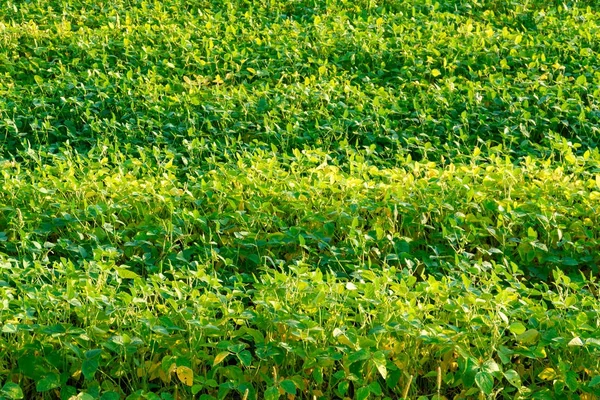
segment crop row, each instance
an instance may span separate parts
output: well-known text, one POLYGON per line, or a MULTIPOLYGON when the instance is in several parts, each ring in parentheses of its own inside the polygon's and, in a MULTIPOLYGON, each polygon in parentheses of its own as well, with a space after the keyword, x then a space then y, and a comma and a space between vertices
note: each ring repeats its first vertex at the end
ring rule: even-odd
POLYGON ((462 5, 451 11, 448 3, 436 6, 383 3, 360 11, 346 4, 317 6, 295 13, 285 9, 305 2, 286 2, 266 9, 257 3, 237 2, 195 8, 189 2, 111 2, 111 6, 82 1, 43 7, 37 3, 11 3, 0 12, 2 39, 0 50, 0 137, 5 155, 30 144, 51 149, 67 139, 78 148, 88 148, 107 136, 121 144, 123 148, 153 144, 180 149, 183 140, 200 137, 224 143, 226 137, 240 138, 249 145, 276 143, 284 151, 315 145, 334 150, 341 139, 362 147, 374 144, 389 157, 406 150, 416 158, 460 157, 481 141, 502 146, 514 156, 547 155, 562 137, 584 145, 581 153, 598 142, 600 72, 597 67, 600 33, 596 8, 564 5, 545 7, 540 3, 483 2, 469 12, 462 5))
POLYGON ((473 156, 471 165, 437 167, 435 163, 405 162, 403 168, 378 168, 369 161, 372 156, 347 149, 347 160, 340 164, 323 151, 295 151, 292 157, 272 150, 240 153, 228 160, 206 157, 203 171, 174 154, 148 151, 140 158, 126 158, 123 154, 98 150, 83 156, 65 148, 59 157, 48 153, 43 161, 36 152, 24 163, 4 161, 1 174, 0 201, 3 205, 0 226, 5 226, 0 243, 0 251, 15 257, 33 260, 58 260, 63 257, 78 263, 93 259, 96 252, 111 254, 111 259, 125 263, 144 276, 175 265, 191 266, 199 260, 212 259, 215 270, 251 272, 268 259, 275 263, 303 260, 325 270, 350 271, 358 267, 415 262, 429 273, 449 273, 458 257, 468 263, 506 259, 517 264, 531 276, 545 279, 554 268, 597 273, 600 234, 597 208, 600 204, 600 182, 598 150, 576 157, 567 146, 566 160, 559 164, 530 158, 516 166, 509 158, 473 156), (191 166, 183 172, 176 164, 191 166))
POLYGON ((485 263, 489 268, 474 272, 464 271, 461 276, 422 280, 395 268, 355 270, 349 278, 340 278, 298 261, 280 268, 259 269, 251 286, 239 273, 218 280, 210 265, 197 265, 195 270, 174 268, 142 279, 132 271, 101 256, 77 266, 65 259, 48 264, 41 261, 28 262, 2 257, 0 291, 2 295, 0 347, 2 351, 1 373, 10 377, 0 393, 9 400, 46 394, 55 398, 114 399, 155 399, 190 398, 195 394, 204 399, 239 397, 277 399, 283 395, 295 398, 396 398, 440 394, 470 399, 478 393, 509 398, 560 398, 598 395, 600 376, 598 328, 598 283, 589 278, 578 283, 555 271, 553 285, 520 283, 516 266, 485 263))

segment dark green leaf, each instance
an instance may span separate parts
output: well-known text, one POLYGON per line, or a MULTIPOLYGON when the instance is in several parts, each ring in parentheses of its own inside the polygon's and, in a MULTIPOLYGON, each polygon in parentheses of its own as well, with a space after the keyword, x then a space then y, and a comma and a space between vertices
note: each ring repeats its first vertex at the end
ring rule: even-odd
POLYGON ((92 359, 87 359, 83 361, 81 370, 84 377, 88 380, 93 380, 96 372, 98 370, 99 364, 98 358, 94 358, 92 359))
POLYGON ((286 380, 288 379, 284 380, 280 383, 281 388, 287 393, 293 395, 297 394, 296 393, 296 387, 295 383, 291 380, 286 380))

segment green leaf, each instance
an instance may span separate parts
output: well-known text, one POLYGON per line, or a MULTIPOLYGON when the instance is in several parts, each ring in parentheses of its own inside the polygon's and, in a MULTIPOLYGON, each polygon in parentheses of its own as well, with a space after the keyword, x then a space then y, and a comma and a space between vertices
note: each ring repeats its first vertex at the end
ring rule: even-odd
POLYGON ((482 392, 488 395, 492 394, 494 385, 494 380, 493 376, 489 373, 483 371, 479 371, 475 376, 475 382, 476 384, 482 392))
POLYGON ((587 79, 585 75, 580 75, 576 80, 576 84, 581 86, 585 86, 587 83, 587 79))
POLYGON ((481 368, 482 371, 492 374, 500 371, 500 369, 497 363, 492 359, 490 359, 483 364, 481 368))
POLYGON ((128 269, 124 268, 115 268, 116 271, 120 278, 125 279, 136 279, 140 278, 140 276, 134 272, 128 269))
POLYGON ((565 378, 565 382, 568 388, 573 392, 574 392, 578 389, 579 385, 577 374, 576 372, 572 371, 568 371, 566 374, 565 378))
POLYGON ((385 381, 387 377, 387 360, 384 352, 382 351, 378 351, 372 354, 372 360, 378 371, 385 381))
POLYGON ((0 397, 12 400, 16 400, 25 398, 23 392, 21 388, 18 384, 11 382, 6 382, 0 391, 0 397))
POLYGON ((532 344, 536 343, 539 338, 540 335, 538 330, 533 329, 529 329, 521 334, 517 335, 517 340, 523 344, 532 344))
MULTIPOLYGON (((346 394, 349 388, 349 382, 345 380, 339 383, 337 387, 337 394, 339 394, 341 398, 342 397, 346 394)), ((342 372, 343 374, 343 371, 339 371, 342 372)))
POLYGON ((598 376, 593 377, 588 384, 588 387, 595 387, 599 385, 600 385, 600 375, 596 375, 598 376))
POLYGON ((113 391, 109 391, 102 394, 102 395, 100 398, 100 400, 120 400, 121 396, 117 393, 113 391))
POLYGON ((319 384, 323 383, 323 370, 320 368, 315 368, 312 373, 313 378, 317 384, 319 384))
POLYGON ((84 376, 86 380, 92 380, 99 366, 98 358, 94 358, 92 359, 88 359, 84 360, 82 364, 81 371, 84 376))
POLYGON ((531 227, 529 227, 527 231, 527 234, 530 239, 537 239, 538 235, 536 231, 531 227))
POLYGON ((47 375, 36 383, 36 392, 45 392, 51 390, 60 386, 60 380, 59 375, 55 373, 52 373, 47 375))
POLYGON ((280 394, 278 388, 274 386, 271 386, 266 389, 264 393, 264 399, 267 400, 278 400, 280 396, 280 394))
POLYGON ((252 359, 253 359, 252 355, 249 350, 244 350, 237 354, 236 355, 240 361, 244 366, 250 366, 252 363, 252 359))
POLYGON ((511 357, 513 353, 514 352, 510 349, 504 346, 499 346, 497 353, 502 363, 503 364, 507 364, 511 362, 511 357))
POLYGON ((95 358, 101 355, 102 351, 102 349, 93 349, 85 352, 85 357, 86 359, 90 359, 95 358))
POLYGON ((281 388, 287 393, 291 395, 296 395, 296 387, 295 383, 291 380, 285 379, 287 380, 283 380, 280 384, 281 388))
POLYGON ((519 335, 525 332, 527 330, 526 329, 525 325, 520 322, 515 322, 511 324, 510 323, 509 329, 513 334, 518 335, 519 335))
POLYGON ((517 388, 521 388, 522 385, 520 376, 519 375, 515 370, 511 369, 504 372, 504 376, 508 381, 511 385, 517 388))
POLYGON ((367 385, 366 387, 362 387, 357 390, 356 393, 356 397, 355 395, 356 400, 364 400, 368 398, 370 394, 370 389, 367 385))
POLYGON ((365 349, 361 349, 361 350, 356 351, 349 355, 348 360, 349 364, 351 364, 358 361, 365 360, 370 358, 370 353, 369 351, 365 349))
POLYGON ((475 378, 476 374, 479 370, 478 364, 477 360, 468 357, 465 361, 464 369, 463 369, 461 378, 463 383, 466 388, 472 387, 475 383, 475 378))
POLYGON ((382 394, 382 389, 378 382, 374 381, 368 386, 370 393, 371 393, 377 396, 381 396, 382 394))

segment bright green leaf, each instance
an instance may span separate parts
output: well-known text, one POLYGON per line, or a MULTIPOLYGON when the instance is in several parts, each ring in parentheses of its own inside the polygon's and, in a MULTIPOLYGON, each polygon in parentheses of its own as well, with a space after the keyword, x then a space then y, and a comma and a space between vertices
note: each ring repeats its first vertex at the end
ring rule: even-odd
POLYGON ((378 371, 380 373, 384 380, 387 378, 387 360, 384 352, 380 351, 378 351, 372 354, 372 360, 378 371))
POLYGON ((16 400, 25 398, 23 392, 21 388, 18 384, 11 382, 6 382, 0 391, 0 397, 2 397, 11 400, 16 400))
POLYGON ((370 388, 367 386, 359 388, 356 392, 355 399, 358 400, 364 400, 368 398, 371 392, 370 393, 370 388))
POLYGON ((475 383, 484 394, 490 395, 493 391, 494 384, 494 380, 493 376, 489 373, 483 371, 479 371, 475 376, 475 383))
POLYGON ((592 378, 588 384, 589 387, 595 387, 599 385, 600 385, 600 375, 597 375, 592 378))
POLYGON ((124 268, 115 268, 116 271, 120 278, 125 279, 136 279, 140 278, 140 276, 134 272, 128 269, 124 268))
POLYGON ((277 400, 280 398, 280 394, 278 388, 273 386, 271 386, 266 389, 264 393, 264 399, 267 400, 277 400))
POLYGON ((56 388, 60 386, 60 382, 59 375, 54 373, 52 373, 47 375, 36 383, 36 392, 45 392, 56 388))
POLYGON ((490 359, 483 364, 481 368, 482 371, 492 374, 500 371, 500 369, 497 363, 492 359, 490 359))
POLYGON ((514 334, 519 335, 525 332, 526 331, 526 327, 520 322, 515 322, 511 324, 510 323, 509 330, 514 334))
POLYGON ((511 369, 508 370, 504 372, 504 376, 513 387, 519 388, 522 386, 521 379, 519 375, 515 370, 511 369))

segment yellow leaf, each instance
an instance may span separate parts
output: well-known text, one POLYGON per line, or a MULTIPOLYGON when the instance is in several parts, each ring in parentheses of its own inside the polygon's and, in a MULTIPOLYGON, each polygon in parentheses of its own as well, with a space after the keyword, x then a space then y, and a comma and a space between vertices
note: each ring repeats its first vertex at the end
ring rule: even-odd
POLYGON ((150 366, 149 371, 149 376, 148 380, 151 381, 156 379, 160 377, 161 365, 162 364, 158 362, 150 366))
POLYGON ((584 346, 584 344, 580 337, 574 337, 568 344, 568 346, 584 346))
POLYGON ((354 346, 353 344, 346 335, 341 335, 337 337, 339 343, 352 347, 354 346))
POLYGON ((213 365, 213 366, 217 365, 223 361, 230 353, 227 351, 225 351, 218 354, 217 355, 214 360, 213 365))
POLYGON ((171 379, 171 375, 170 374, 166 374, 164 370, 161 367, 159 370, 159 376, 162 382, 165 383, 170 383, 171 379))
POLYGON ((552 368, 545 368, 538 376, 539 378, 543 380, 551 380, 555 378, 556 377, 556 373, 554 369, 552 368))
POLYGON ((179 366, 176 371, 177 375, 177 376, 182 383, 188 386, 192 386, 193 384, 193 371, 191 368, 183 366, 179 366))
POLYGON ((438 69, 434 69, 431 71, 431 75, 434 77, 437 77, 441 75, 441 73, 438 69))
POLYGON ((136 279, 140 278, 140 276, 134 272, 125 268, 115 268, 116 271, 120 278, 125 279, 136 279))

